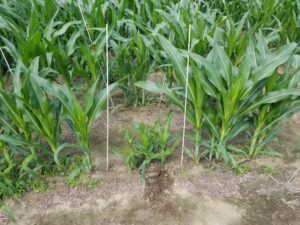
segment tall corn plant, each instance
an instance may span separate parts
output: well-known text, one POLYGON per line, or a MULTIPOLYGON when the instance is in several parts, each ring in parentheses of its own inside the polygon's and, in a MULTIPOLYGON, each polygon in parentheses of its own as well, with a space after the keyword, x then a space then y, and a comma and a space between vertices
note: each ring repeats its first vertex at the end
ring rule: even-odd
POLYGON ((272 0, 264 0, 249 1, 245 0, 239 1, 229 0, 225 1, 221 0, 215 1, 208 1, 209 6, 218 10, 222 14, 227 16, 231 18, 235 21, 240 21, 243 14, 248 13, 249 23, 249 30, 252 32, 256 32, 260 29, 264 28, 264 35, 274 31, 278 31, 281 38, 277 40, 277 45, 283 44, 287 40, 292 41, 296 41, 300 39, 299 32, 298 32, 300 25, 300 5, 299 1, 287 0, 288 1, 272 0))
MULTIPOLYGON (((161 16, 163 22, 153 29, 153 33, 155 34, 159 33, 168 39, 176 48, 183 49, 187 49, 188 37, 186 30, 191 26, 191 38, 192 36, 191 48, 193 52, 196 52, 201 55, 205 54, 209 51, 210 47, 209 39, 207 37, 214 35, 218 26, 219 25, 223 24, 224 16, 217 17, 217 12, 209 7, 209 5, 204 2, 196 2, 188 0, 189 1, 181 1, 174 5, 170 5, 164 9, 158 9, 156 10, 161 16)), ((172 67, 167 67, 166 72, 166 79, 169 83, 169 86, 172 86, 173 78, 172 71, 172 67)), ((160 60, 162 64, 173 64, 168 58, 163 50, 160 54, 164 60, 160 60)), ((159 40, 157 40, 157 41, 159 45, 159 40)))
MULTIPOLYGON (((173 88, 169 88, 162 86, 160 86, 153 82, 149 81, 143 82, 142 81, 135 83, 139 87, 144 88, 149 91, 166 94, 173 104, 179 107, 181 111, 185 110, 184 104, 184 100, 186 81, 186 74, 185 74, 187 63, 186 57, 183 53, 173 46, 171 42, 162 36, 158 35, 159 40, 161 45, 165 52, 168 58, 172 63, 175 73, 175 77, 178 87, 173 88)), ((201 79, 203 78, 201 73, 197 70, 196 64, 192 63, 191 70, 190 74, 188 74, 188 83, 186 117, 188 121, 192 124, 194 128, 193 133, 193 138, 195 141, 195 146, 194 153, 188 151, 189 153, 196 162, 198 162, 200 158, 201 132, 202 128, 202 122, 203 110, 202 108, 205 95, 201 79)))
POLYGON ((1 117, 0 119, 6 131, 0 138, 4 142, 10 145, 22 145, 30 147, 31 155, 28 156, 33 160, 37 160, 38 156, 35 150, 45 148, 44 155, 52 156, 57 165, 61 165, 58 158, 58 154, 65 146, 60 144, 60 129, 62 113, 61 106, 55 102, 51 103, 44 92, 37 83, 33 81, 32 77, 38 76, 38 57, 32 63, 29 69, 25 75, 24 79, 21 78, 20 63, 18 65, 15 71, 14 84, 13 82, 14 89, 11 95, 3 90, 2 90, 0 94, 3 105, 1 117), (42 147, 43 142, 38 142, 39 138, 46 142, 52 152, 48 152, 46 147, 42 147), (6 132, 9 136, 4 136, 6 132))
POLYGON ((156 62, 152 56, 148 46, 150 46, 148 37, 141 35, 139 32, 131 38, 129 38, 123 42, 118 45, 117 44, 113 45, 114 54, 116 55, 115 75, 113 77, 118 79, 120 84, 120 88, 124 91, 125 101, 127 105, 134 105, 145 104, 146 98, 144 90, 134 85, 137 81, 143 81, 148 79, 150 73, 154 71, 155 66, 156 62))
POLYGON ((213 138, 217 139, 217 143, 214 149, 211 149, 210 154, 214 153, 217 158, 223 158, 227 162, 235 163, 235 160, 228 154, 228 150, 242 152, 236 148, 228 145, 228 141, 232 140, 239 133, 248 128, 247 115, 249 112, 255 113, 263 104, 277 103, 285 99, 299 96, 300 92, 299 89, 291 88, 286 86, 276 90, 271 90, 265 87, 273 73, 276 71, 277 67, 287 62, 292 56, 297 45, 293 43, 288 44, 275 51, 266 49, 267 45, 261 46, 265 40, 260 32, 257 42, 251 41, 246 51, 245 56, 239 65, 235 66, 225 52, 224 48, 217 43, 207 57, 203 58, 198 55, 192 54, 191 57, 197 62, 200 67, 203 66, 205 75, 207 78, 212 89, 216 91, 211 101, 215 103, 215 108, 205 115, 206 122, 210 128, 213 138))
MULTIPOLYGON (((33 69, 32 67, 24 79, 20 77, 24 75, 20 68, 21 67, 19 62, 14 72, 13 85, 13 89, 0 89, 0 100, 1 104, 0 111, 0 154, 1 158, 0 163, 0 178, 1 182, 0 189, 0 197, 10 196, 14 194, 19 194, 27 187, 28 179, 39 174, 48 166, 53 164, 55 152, 49 151, 49 145, 45 144, 45 140, 43 135, 35 131, 35 128, 37 120, 32 120, 33 117, 39 114, 41 119, 39 120, 44 122, 52 118, 55 120, 55 114, 42 114, 42 112, 38 113, 38 98, 43 99, 43 95, 34 95, 35 92, 30 86, 29 76, 33 69)), ((47 124, 44 123, 39 129, 43 130, 47 124)), ((61 135, 55 135, 59 141, 61 135)), ((56 126, 56 123, 52 123, 50 127, 56 126)), ((47 101, 44 107, 48 106, 49 101, 47 101)), ((47 137, 50 139, 50 133, 47 137)))
MULTIPOLYGON (((105 106, 106 100, 107 98, 106 93, 106 89, 99 90, 99 84, 100 83, 96 82, 87 90, 83 105, 80 104, 75 95, 68 87, 64 85, 60 85, 52 83, 45 79, 40 77, 34 77, 34 81, 38 83, 47 94, 54 97, 62 105, 64 118, 66 118, 68 123, 70 127, 74 133, 81 148, 86 157, 86 167, 91 168, 91 154, 90 150, 89 137, 92 125, 95 121, 101 114, 105 106)), ((109 93, 116 85, 116 83, 109 86, 109 93)))
POLYGON ((299 89, 287 87, 277 90, 265 91, 265 84, 279 66, 287 62, 292 56, 297 45, 293 43, 288 44, 275 51, 269 50, 269 54, 266 54, 266 49, 261 47, 262 43, 267 40, 260 34, 257 42, 253 41, 249 42, 245 55, 238 64, 232 63, 236 60, 230 59, 220 41, 216 41, 212 49, 205 58, 195 53, 188 54, 186 51, 176 49, 169 41, 161 36, 158 37, 164 50, 173 62, 177 82, 181 88, 167 89, 150 82, 140 82, 136 85, 157 92, 161 91, 167 95, 179 108, 183 110, 183 97, 182 88, 185 81, 184 76, 185 61, 186 57, 191 57, 192 61, 191 68, 191 75, 189 76, 187 118, 193 124, 196 135, 196 149, 194 157, 199 160, 199 141, 201 137, 201 128, 203 124, 208 128, 211 139, 209 143, 203 142, 207 149, 203 154, 208 154, 210 158, 222 159, 228 164, 236 165, 236 160, 230 152, 246 154, 242 151, 228 142, 251 126, 247 118, 250 113, 255 113, 262 105, 266 104, 277 103, 284 99, 293 98, 297 98, 300 93, 299 89))
MULTIPOLYGON (((280 122, 300 110, 300 98, 292 95, 282 98, 275 102, 269 102, 264 104, 260 106, 257 112, 254 117, 254 122, 255 128, 254 132, 252 136, 251 144, 249 148, 248 153, 249 157, 254 157, 260 154, 268 154, 269 152, 264 149, 265 145, 267 144, 275 138, 276 132, 280 124, 280 122)), ((274 70, 268 78, 266 79, 265 84, 264 95, 268 95, 270 93, 277 93, 282 92, 282 90, 297 91, 300 75, 300 59, 299 55, 292 55, 288 61, 280 66, 279 69, 274 70)), ((274 59, 278 56, 276 55, 268 49, 268 43, 262 42, 259 49, 254 49, 257 51, 264 51, 263 60, 269 57, 274 59)))

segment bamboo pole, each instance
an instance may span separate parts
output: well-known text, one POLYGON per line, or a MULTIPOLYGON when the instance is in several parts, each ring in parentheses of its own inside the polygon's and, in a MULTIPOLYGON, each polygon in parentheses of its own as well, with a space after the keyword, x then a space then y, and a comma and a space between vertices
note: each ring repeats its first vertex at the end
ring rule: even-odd
MULTIPOLYGON (((108 171, 109 167, 109 104, 110 106, 109 101, 110 99, 112 103, 112 105, 114 105, 113 101, 109 93, 109 66, 108 47, 108 25, 106 22, 105 31, 106 51, 106 78, 105 76, 104 82, 106 86, 107 101, 106 114, 106 124, 107 128, 106 133, 106 168, 108 171)), ((78 6, 87 32, 90 43, 93 45, 93 42, 90 34, 89 29, 82 11, 82 9, 79 3, 78 2, 78 6)), ((102 71, 102 73, 104 79, 104 75, 102 71)))
POLYGON ((183 126, 182 139, 182 143, 181 160, 181 168, 183 165, 183 158, 185 146, 185 137, 186 123, 186 119, 187 103, 188 85, 188 80, 189 68, 189 64, 190 42, 191 31, 191 27, 189 24, 188 31, 188 54, 187 61, 186 74, 185 83, 186 81, 185 90, 185 94, 184 111, 183 126))
POLYGON ((0 49, 1 53, 7 66, 9 71, 14 78, 14 74, 11 68, 5 55, 1 47, 0 49))
POLYGON ((107 127, 107 137, 106 148, 106 152, 107 158, 106 156, 107 166, 107 171, 109 168, 109 88, 108 90, 109 84, 109 65, 108 48, 108 24, 106 24, 106 83, 107 101, 107 110, 106 115, 107 115, 106 119, 107 127))

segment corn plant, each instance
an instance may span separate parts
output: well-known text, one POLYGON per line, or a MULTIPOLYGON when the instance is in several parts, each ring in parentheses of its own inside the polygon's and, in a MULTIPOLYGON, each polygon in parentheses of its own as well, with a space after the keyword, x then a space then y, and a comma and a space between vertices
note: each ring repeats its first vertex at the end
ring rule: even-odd
POLYGON ((227 145, 229 140, 231 140, 242 131, 248 128, 248 124, 246 114, 257 110, 261 105, 271 103, 276 103, 284 99, 295 96, 299 96, 299 89, 284 87, 279 90, 267 90, 264 94, 264 85, 278 67, 288 61, 296 47, 296 43, 291 43, 281 47, 276 52, 269 51, 267 55, 265 45, 263 49, 261 45, 265 40, 259 32, 257 43, 250 42, 245 55, 240 64, 234 66, 222 47, 217 44, 205 59, 192 53, 191 57, 197 62, 198 66, 203 66, 207 78, 212 89, 216 91, 212 101, 213 101, 216 108, 205 115, 206 121, 215 137, 213 138, 218 139, 216 149, 212 151, 215 153, 216 158, 222 157, 227 162, 230 160, 234 162, 233 158, 227 154, 229 149, 233 151, 238 151, 238 149, 227 145), (256 48, 259 48, 259 53, 256 52, 256 48))
POLYGON ((11 96, 2 90, 0 94, 3 105, 0 121, 5 128, 6 132, 1 135, 0 139, 8 144, 13 146, 15 145, 19 146, 22 145, 30 147, 30 153, 27 161, 29 164, 29 159, 34 160, 38 160, 38 155, 35 150, 45 149, 44 154, 46 155, 53 156, 55 163, 59 166, 61 165, 59 159, 59 152, 67 146, 66 144, 60 144, 60 136, 62 112, 62 107, 54 101, 52 103, 45 93, 41 88, 32 78, 38 76, 38 57, 32 63, 24 79, 21 79, 21 75, 20 66, 17 67, 14 74, 14 89, 11 96), (53 153, 48 152, 46 147, 42 147, 42 142, 38 143, 39 138, 46 142, 53 153), (8 137, 5 133, 10 134, 8 137))
MULTIPOLYGON (((0 43, 5 44, 4 48, 12 59, 12 68, 19 59, 24 64, 24 68, 29 66, 32 60, 38 56, 40 59, 40 64, 52 72, 47 75, 52 79, 58 79, 58 77, 63 77, 70 87, 72 81, 78 77, 88 82, 93 82, 97 80, 98 76, 102 77, 104 65, 103 62, 104 56, 103 52, 105 40, 105 35, 104 28, 96 27, 100 25, 99 23, 93 24, 97 20, 89 21, 88 26, 89 30, 85 31, 84 20, 77 5, 70 2, 50 1, 41 2, 36 1, 23 1, 19 3, 12 1, 12 4, 8 3, 4 4, 0 11, 0 22, 3 29, 1 32, 0 43), (23 20, 19 14, 21 11, 27 24, 22 22, 23 20), (65 10, 61 9, 65 6, 65 10), (43 10, 47 7, 47 11, 43 10), (73 14, 72 18, 69 17, 73 14)), ((83 4, 84 16, 86 11, 93 13, 90 4, 83 4)), ((98 10, 92 18, 96 18, 99 14, 103 14, 102 10, 98 10)), ((94 5, 102 1, 93 1, 94 5)), ((104 19, 101 24, 103 25, 104 19)))
MULTIPOLYGON (((43 95, 34 95, 35 91, 28 86, 30 86, 29 77, 30 73, 29 72, 26 79, 21 79, 20 62, 18 64, 14 74, 13 88, 11 93, 4 90, 0 90, 0 100, 1 104, 0 111, 0 122, 1 126, 0 133, 0 151, 1 159, 0 166, 1 188, 0 186, 1 197, 9 196, 15 194, 21 194, 23 190, 27 188, 27 184, 26 180, 38 174, 54 161, 58 162, 55 158, 55 152, 48 151, 48 147, 40 139, 40 134, 35 132, 35 129, 38 122, 37 118, 42 119, 39 121, 47 122, 47 119, 54 119, 53 115, 48 110, 48 113, 44 115, 38 112, 38 98, 43 99, 43 95), (34 116, 36 120, 32 120, 34 116)), ((46 122, 38 129, 45 131, 46 122)), ((56 122, 49 126, 51 127, 56 126, 56 122)), ((61 135, 56 135, 58 141, 61 135)), ((48 143, 50 143, 51 138, 49 135, 48 143)), ((49 102, 47 101, 45 106, 43 107, 47 107, 49 102)), ((33 68, 29 70, 32 72, 33 68)))
POLYGON ((25 150, 25 158, 27 158, 27 164, 31 161, 38 160, 36 152, 36 148, 39 147, 33 139, 33 131, 30 125, 26 119, 24 108, 24 102, 20 99, 23 97, 22 90, 22 85, 19 78, 20 76, 19 65, 15 73, 13 93, 8 93, 4 90, 0 90, 1 111, 0 116, 0 120, 3 127, 2 132, 0 137, 1 141, 6 143, 11 146, 18 147, 23 146, 25 150))
MULTIPOLYGON (((74 94, 67 86, 54 84, 43 78, 39 77, 34 77, 34 79, 43 89, 46 93, 56 98, 63 107, 63 113, 70 127, 74 133, 82 150, 86 156, 86 163, 88 167, 91 167, 91 163, 89 146, 89 136, 93 122, 100 116, 106 102, 106 91, 105 89, 98 91, 98 82, 95 82, 92 87, 87 90, 86 95, 83 106, 82 107, 74 94)), ((117 84, 113 84, 108 87, 110 92, 117 84)))
POLYGON ((244 154, 242 150, 235 147, 229 144, 232 139, 251 126, 246 116, 250 113, 254 113, 261 105, 265 104, 276 103, 284 99, 290 98, 294 98, 300 94, 298 89, 285 87, 281 90, 273 90, 265 93, 264 88, 267 81, 278 67, 288 61, 296 47, 296 43, 290 43, 280 48, 274 52, 270 50, 267 55, 266 45, 262 46, 267 40, 259 33, 257 42, 251 41, 248 46, 244 57, 240 59, 238 64, 233 64, 234 59, 230 59, 223 46, 220 46, 221 41, 216 41, 212 49, 205 58, 195 53, 188 54, 186 51, 176 49, 168 40, 159 35, 159 39, 163 48, 172 61, 175 72, 175 77, 177 82, 181 88, 164 88, 152 82, 138 82, 137 85, 151 91, 162 92, 168 96, 173 103, 183 110, 183 89, 185 82, 186 57, 191 57, 192 61, 188 85, 188 95, 187 120, 193 124, 196 136, 195 141, 196 145, 194 157, 198 162, 200 156, 199 151, 201 135, 201 129, 204 123, 208 129, 211 137, 210 144, 203 143, 208 149, 203 154, 208 154, 210 158, 222 159, 227 163, 236 164, 235 158, 228 152, 240 153, 244 154))
MULTIPOLYGON (((281 121, 287 118, 300 110, 300 104, 299 97, 295 97, 294 95, 290 95, 277 101, 264 104, 259 107, 259 109, 255 115, 254 120, 255 129, 252 136, 251 144, 249 148, 248 153, 249 157, 254 157, 260 154, 270 154, 270 152, 263 149, 265 145, 272 141, 276 137, 277 131, 281 121)), ((300 74, 299 71, 299 55, 293 55, 287 63, 283 64, 280 68, 285 70, 280 72, 281 71, 275 70, 266 80, 265 87, 266 95, 269 93, 278 93, 283 90, 296 91, 298 86, 300 74)), ((264 48, 265 53, 265 57, 271 56, 274 60, 272 52, 267 48, 267 42, 265 45, 260 47, 264 48)))
POLYGON ((257 32, 259 29, 264 28, 264 35, 275 30, 278 31, 281 38, 277 40, 277 44, 285 43, 287 39, 290 41, 297 41, 300 37, 298 32, 300 24, 300 6, 299 1, 287 0, 288 1, 272 0, 265 0, 249 1, 245 0, 241 1, 235 1, 229 0, 223 1, 220 0, 216 1, 209 1, 209 6, 217 10, 222 14, 227 16, 231 18, 235 21, 239 21, 243 14, 247 13, 251 32, 257 32))
POLYGON ((154 126, 151 126, 143 124, 137 124, 134 128, 134 133, 132 133, 127 130, 125 132, 125 137, 127 146, 123 149, 115 149, 115 151, 123 156, 130 170, 138 167, 143 176, 146 169, 150 164, 152 162, 156 160, 160 160, 162 167, 166 160, 173 152, 175 148, 178 143, 174 141, 174 136, 170 136, 170 125, 173 117, 173 113, 169 113, 165 121, 161 124, 160 119, 156 120, 154 126), (137 134, 138 138, 135 137, 137 134))
MULTIPOLYGON (((175 79, 179 87, 169 88, 160 86, 153 82, 149 81, 143 82, 141 81, 136 83, 137 86, 144 88, 149 91, 153 92, 162 93, 166 94, 172 103, 179 107, 180 111, 184 111, 184 89, 186 82, 186 71, 187 61, 185 56, 178 49, 174 47, 170 41, 163 37, 164 36, 158 35, 162 48, 164 49, 167 56, 169 60, 171 60, 175 73, 175 79)), ((205 98, 205 94, 201 80, 202 76, 196 66, 196 64, 192 63, 191 70, 190 74, 188 74, 188 84, 187 107, 187 119, 194 127, 194 131, 195 149, 192 157, 193 157, 196 162, 198 162, 200 158, 201 132, 202 128, 203 104, 205 98)))
POLYGON ((146 80, 155 67, 155 60, 151 56, 147 46, 145 43, 147 43, 147 38, 139 33, 133 36, 135 37, 130 38, 124 42, 114 46, 113 49, 115 53, 117 58, 116 63, 116 70, 114 78, 118 78, 120 81, 120 88, 123 90, 126 104, 129 105, 136 105, 140 104, 144 105, 146 98, 144 90, 134 85, 136 82, 146 80))
POLYGON ((176 5, 172 7, 168 7, 167 10, 163 9, 157 9, 162 18, 163 23, 155 28, 155 32, 159 32, 166 37, 178 48, 183 49, 187 49, 188 40, 188 36, 186 31, 188 26, 191 25, 192 29, 192 35, 193 39, 192 48, 200 54, 206 53, 209 46, 207 40, 205 40, 206 34, 212 35, 215 31, 216 27, 222 23, 223 18, 217 18, 217 12, 207 7, 205 11, 201 11, 201 4, 198 4, 193 1, 187 0, 189 1, 182 1, 183 5, 176 5))

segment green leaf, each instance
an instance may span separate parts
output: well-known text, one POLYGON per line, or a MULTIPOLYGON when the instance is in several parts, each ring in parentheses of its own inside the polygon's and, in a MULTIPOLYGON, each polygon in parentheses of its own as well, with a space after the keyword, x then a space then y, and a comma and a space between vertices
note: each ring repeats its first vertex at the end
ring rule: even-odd
POLYGON ((160 35, 158 35, 160 42, 161 45, 166 52, 169 56, 173 64, 174 68, 176 72, 176 77, 181 85, 184 85, 186 81, 185 75, 186 61, 180 52, 164 37, 160 35))
POLYGON ((22 146, 20 147, 25 146, 29 147, 38 148, 39 146, 39 145, 31 143, 27 141, 20 139, 22 138, 13 137, 8 135, 2 134, 0 134, 0 141, 2 141, 10 145, 15 146, 22 146))
POLYGON ((293 96, 296 97, 300 96, 300 89, 290 88, 291 89, 286 89, 270 92, 265 95, 260 99, 259 99, 243 112, 240 114, 244 115, 256 109, 260 106, 264 104, 276 103, 285 99, 293 96))
POLYGON ((254 82, 257 82, 273 74, 273 73, 277 67, 283 64, 290 58, 291 58, 293 52, 297 46, 297 44, 295 43, 289 43, 282 47, 272 54, 272 57, 269 57, 269 59, 254 70, 253 73, 252 78, 254 82))
POLYGON ((71 21, 66 23, 62 26, 62 27, 54 32, 53 37, 57 37, 61 35, 65 34, 65 33, 69 28, 70 27, 74 25, 78 25, 82 23, 82 21, 71 21))
MULTIPOLYGON (((88 112, 88 127, 91 127, 92 123, 99 117, 102 111, 108 96, 107 95, 107 89, 103 89, 96 95, 93 103, 88 112)), ((115 83, 114 84, 110 84, 108 87, 108 93, 109 93, 119 84, 115 83)))

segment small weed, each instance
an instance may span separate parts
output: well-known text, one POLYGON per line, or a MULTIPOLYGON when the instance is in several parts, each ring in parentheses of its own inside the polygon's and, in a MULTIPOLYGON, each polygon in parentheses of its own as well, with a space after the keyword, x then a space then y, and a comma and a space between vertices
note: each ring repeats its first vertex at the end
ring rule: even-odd
POLYGON ((92 177, 91 175, 82 173, 83 174, 81 174, 72 180, 67 183, 72 187, 82 186, 86 188, 91 189, 95 188, 99 182, 99 179, 97 178, 92 177))
POLYGON ((75 157, 68 163, 69 165, 66 170, 65 175, 67 179, 67 183, 72 187, 83 186, 90 189, 94 188, 98 184, 99 180, 98 178, 94 178, 90 173, 90 172, 85 170, 85 168, 82 163, 84 159, 82 156, 78 156, 76 157, 75 157))
POLYGON ((239 175, 246 174, 252 172, 253 169, 250 167, 246 165, 241 166, 235 167, 233 171, 235 175, 239 175))
POLYGON ((8 219, 8 223, 5 224, 12 224, 17 225, 17 223, 15 215, 13 211, 6 203, 2 202, 0 202, 0 209, 2 209, 7 217, 8 219))
POLYGON ((31 180, 29 184, 32 189, 34 192, 43 193, 47 191, 51 188, 51 184, 44 179, 42 178, 35 178, 31 180))
POLYGON ((295 153, 300 153, 300 141, 299 140, 297 141, 296 142, 294 149, 293 149, 295 153))
POLYGON ((263 166, 261 167, 262 171, 263 174, 275 176, 278 175, 278 170, 276 168, 269 166, 263 166))

